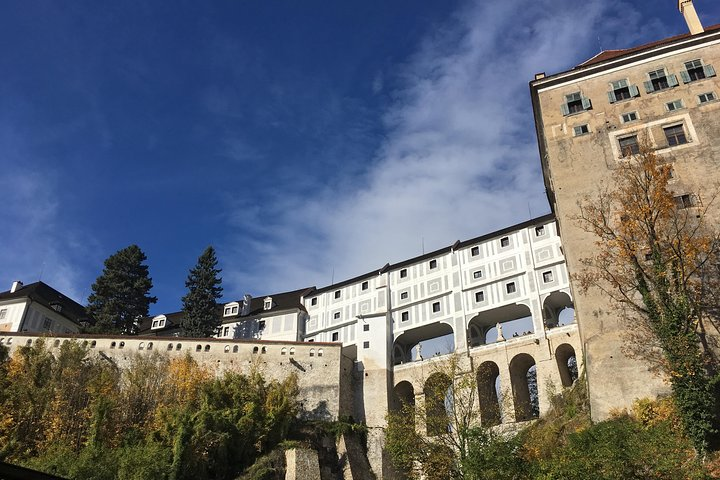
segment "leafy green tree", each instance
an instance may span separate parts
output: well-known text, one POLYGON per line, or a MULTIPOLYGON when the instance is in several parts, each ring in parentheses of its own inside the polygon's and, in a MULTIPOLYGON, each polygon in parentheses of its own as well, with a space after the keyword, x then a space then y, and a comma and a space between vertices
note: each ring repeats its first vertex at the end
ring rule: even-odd
POLYGON ((220 324, 221 319, 218 313, 218 305, 217 301, 221 296, 223 290, 221 286, 222 279, 218 276, 222 270, 217 268, 218 263, 213 246, 208 246, 198 259, 197 264, 190 271, 185 284, 189 292, 182 298, 183 308, 182 332, 184 336, 193 337, 208 337, 215 334, 220 324))
POLYGON ((131 334, 136 333, 136 322, 138 318, 148 315, 149 305, 157 302, 157 298, 149 295, 153 283, 148 272, 148 266, 143 264, 147 258, 140 248, 136 245, 131 245, 117 252, 106 259, 103 272, 92 286, 92 293, 88 299, 88 312, 96 321, 96 325, 90 329, 95 333, 122 333, 131 334))

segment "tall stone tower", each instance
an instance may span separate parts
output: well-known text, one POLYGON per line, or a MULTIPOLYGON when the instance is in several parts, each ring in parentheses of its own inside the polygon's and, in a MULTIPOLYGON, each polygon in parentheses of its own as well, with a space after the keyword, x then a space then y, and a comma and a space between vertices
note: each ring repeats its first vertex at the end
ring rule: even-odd
MULTIPOLYGON (((596 193, 598 184, 609 179, 613 171, 624 160, 623 151, 637 151, 639 142, 647 140, 658 155, 672 164, 674 175, 672 187, 681 208, 695 208, 709 197, 714 184, 720 181, 720 85, 715 69, 720 63, 720 24, 703 29, 690 0, 679 0, 678 5, 692 32, 629 49, 604 51, 573 69, 553 75, 538 74, 530 84, 531 94, 545 184, 550 203, 557 218, 570 274, 581 271, 580 260, 591 251, 595 238, 580 229, 573 217, 579 213, 577 202, 583 195, 596 193)), ((635 399, 667 392, 667 384, 649 372, 645 363, 626 357, 622 346, 632 326, 618 319, 605 298, 597 291, 582 295, 577 285, 572 284, 576 310, 585 356, 593 419, 605 419, 613 408, 626 407, 635 399)), ((716 219, 720 218, 720 208, 716 203, 710 213, 716 219)))

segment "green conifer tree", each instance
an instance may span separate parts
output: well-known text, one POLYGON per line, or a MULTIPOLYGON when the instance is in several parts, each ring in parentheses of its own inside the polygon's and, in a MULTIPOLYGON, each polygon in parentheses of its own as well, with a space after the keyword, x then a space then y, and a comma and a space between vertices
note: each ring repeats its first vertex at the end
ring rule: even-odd
POLYGON ((182 298, 183 306, 182 335, 192 337, 208 337, 216 333, 221 321, 218 311, 218 305, 217 301, 221 296, 223 290, 221 286, 222 279, 218 276, 222 270, 217 268, 218 261, 213 247, 209 246, 198 259, 196 266, 191 269, 185 284, 189 292, 182 298))
POLYGON ((152 286, 152 280, 149 276, 148 267, 142 263, 148 258, 137 245, 131 245, 117 252, 106 259, 103 272, 92 286, 92 292, 88 299, 87 312, 95 319, 96 323, 90 330, 95 333, 121 333, 132 334, 136 333, 136 323, 138 318, 148 315, 149 305, 157 302, 157 298, 149 295, 152 286))

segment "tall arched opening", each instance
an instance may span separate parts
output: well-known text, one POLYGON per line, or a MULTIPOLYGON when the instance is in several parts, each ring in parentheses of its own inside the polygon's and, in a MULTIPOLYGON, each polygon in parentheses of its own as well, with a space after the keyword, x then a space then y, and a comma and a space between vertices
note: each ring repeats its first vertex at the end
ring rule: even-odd
POLYGON ((510 363, 510 372, 516 421, 524 421, 539 417, 539 403, 537 381, 536 365, 532 356, 526 353, 522 353, 515 356, 510 363))
POLYGON ((562 384, 565 387, 569 387, 577 380, 578 376, 577 358, 573 347, 568 344, 561 344, 556 349, 555 356, 562 384))
POLYGON ((479 404, 481 421, 482 425, 486 427, 501 424, 501 411, 499 397, 499 367, 495 362, 487 361, 481 364, 477 371, 477 383, 479 404))
POLYGON ((449 417, 447 405, 448 391, 451 385, 451 381, 448 376, 442 373, 437 372, 429 376, 424 387, 426 423, 426 432, 428 436, 435 436, 440 435, 448 431, 450 417, 449 417))

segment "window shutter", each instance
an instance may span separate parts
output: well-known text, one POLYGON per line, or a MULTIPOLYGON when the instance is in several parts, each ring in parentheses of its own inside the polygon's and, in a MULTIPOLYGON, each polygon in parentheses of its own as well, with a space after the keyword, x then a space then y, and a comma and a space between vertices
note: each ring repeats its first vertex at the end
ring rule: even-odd
POLYGON ((591 108, 591 102, 589 98, 583 96, 582 99, 582 105, 584 110, 587 110, 591 108))
POLYGON ((674 87, 679 85, 677 78, 677 76, 673 74, 671 74, 667 76, 668 84, 670 87, 674 87))
POLYGON ((644 88, 645 86, 646 93, 651 93, 655 90, 651 81, 645 81, 644 84, 644 88))
POLYGON ((566 103, 562 103, 564 104, 561 104, 561 111, 564 116, 566 116, 570 114, 568 106, 566 103))
POLYGON ((615 102, 616 102, 616 97, 614 93, 614 91, 608 91, 607 93, 609 101, 611 104, 615 102))
POLYGON ((684 71, 680 71, 680 74, 682 79, 684 83, 690 83, 691 81, 690 77, 688 72, 683 70, 684 71))
POLYGON ((633 97, 637 97, 640 95, 639 92, 637 85, 631 85, 627 88, 629 88, 630 94, 633 97))
POLYGON ((712 77, 716 75, 716 73, 714 67, 711 65, 705 65, 703 66, 703 70, 704 72, 706 77, 712 77))

